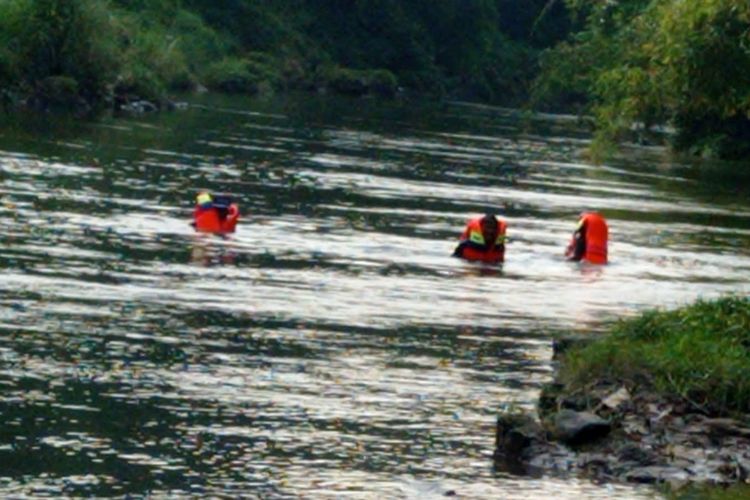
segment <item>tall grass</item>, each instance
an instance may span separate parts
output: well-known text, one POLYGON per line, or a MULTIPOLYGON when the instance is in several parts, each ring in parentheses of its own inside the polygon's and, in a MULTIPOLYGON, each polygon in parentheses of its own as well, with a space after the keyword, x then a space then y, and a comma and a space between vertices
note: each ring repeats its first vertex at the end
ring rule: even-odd
POLYGON ((670 396, 679 397, 697 409, 712 413, 743 412, 750 411, 750 307, 750 300, 742 297, 726 297, 712 301, 699 301, 692 305, 671 311, 649 311, 636 318, 618 322, 608 336, 585 347, 569 352, 561 369, 563 380, 571 386, 582 387, 597 381, 606 380, 637 388, 649 388, 670 396))

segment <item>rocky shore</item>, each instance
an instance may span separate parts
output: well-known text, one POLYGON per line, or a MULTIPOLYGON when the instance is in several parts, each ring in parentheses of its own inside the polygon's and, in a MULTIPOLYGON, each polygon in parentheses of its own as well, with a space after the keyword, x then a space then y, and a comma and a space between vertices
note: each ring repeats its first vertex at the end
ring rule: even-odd
MULTIPOLYGON (((624 387, 613 381, 603 380, 583 389, 571 390, 556 380, 542 389, 536 415, 510 411, 499 416, 497 422, 495 460, 497 468, 518 473, 585 476, 597 481, 617 481, 639 483, 667 483, 675 489, 690 483, 728 484, 747 482, 750 475, 750 419, 719 417, 704 413, 701 407, 683 399, 665 397, 649 390, 624 387)), ((564 362, 564 352, 571 343, 566 341, 556 344, 556 363, 564 362)))

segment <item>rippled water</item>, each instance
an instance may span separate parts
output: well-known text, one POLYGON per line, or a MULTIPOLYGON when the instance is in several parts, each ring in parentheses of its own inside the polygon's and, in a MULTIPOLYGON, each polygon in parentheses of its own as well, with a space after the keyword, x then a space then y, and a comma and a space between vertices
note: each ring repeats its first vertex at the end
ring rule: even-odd
POLYGON ((522 117, 514 111, 455 103, 442 106, 302 96, 261 102, 205 97, 185 111, 89 124, 59 123, 30 132, 6 126, 0 141, 0 495, 255 495, 265 497, 430 498, 452 491, 462 498, 649 498, 654 492, 623 485, 596 485, 583 480, 512 476, 492 468, 495 415, 505 404, 533 408, 540 384, 550 378, 550 335, 565 330, 598 331, 608 320, 653 306, 674 306, 697 298, 750 290, 750 200, 742 188, 696 175, 690 167, 672 164, 660 149, 633 148, 606 166, 592 166, 579 155, 589 136, 571 117, 522 117), (508 262, 500 269, 478 267, 448 257, 467 218, 490 209, 499 211, 509 224, 508 262), (602 268, 567 263, 560 258, 580 209, 601 209, 611 223, 611 264, 602 268), (227 238, 194 234, 188 223, 194 194, 200 189, 229 192, 238 199, 244 215, 237 233, 227 238))

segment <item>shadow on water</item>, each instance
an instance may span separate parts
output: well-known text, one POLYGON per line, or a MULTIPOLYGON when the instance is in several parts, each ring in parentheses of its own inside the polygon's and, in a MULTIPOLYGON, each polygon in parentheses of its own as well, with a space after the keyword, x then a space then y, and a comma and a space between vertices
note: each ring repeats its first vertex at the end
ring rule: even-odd
POLYGON ((502 405, 534 406, 538 389, 550 376, 550 337, 557 331, 600 331, 612 318, 654 306, 672 306, 698 297, 748 291, 750 204, 731 190, 696 181, 689 168, 646 148, 601 167, 587 164, 578 153, 589 142, 585 128, 569 117, 538 115, 527 119, 515 111, 483 106, 312 97, 305 95, 258 101, 201 95, 187 111, 86 123, 54 122, 4 128, 0 136, 0 418, 0 491, 4 496, 119 495, 308 497, 423 498, 454 491, 463 497, 649 498, 652 491, 620 485, 597 485, 581 480, 514 476, 492 470, 494 417, 502 405), (498 211, 509 223, 508 261, 497 269, 472 265, 449 257, 466 219, 488 210, 498 211), (560 257, 580 210, 598 207, 610 219, 612 264, 604 268, 567 263, 560 257), (201 189, 229 192, 237 199, 243 213, 237 233, 224 238, 194 234, 188 223, 194 194, 201 189))

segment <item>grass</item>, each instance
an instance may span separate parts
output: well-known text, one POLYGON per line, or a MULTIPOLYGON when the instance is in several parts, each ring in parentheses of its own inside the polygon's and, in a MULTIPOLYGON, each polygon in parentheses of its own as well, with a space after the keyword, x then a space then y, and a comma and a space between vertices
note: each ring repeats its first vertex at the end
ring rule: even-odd
POLYGON ((666 497, 672 500, 737 500, 750 498, 750 486, 743 484, 739 484, 728 487, 714 486, 694 486, 675 492, 668 492, 666 497))
POLYGON ((604 338, 567 353, 561 368, 562 381, 571 388, 583 387, 598 381, 608 381, 624 385, 634 390, 645 389, 654 390, 666 396, 681 398, 697 410, 712 414, 724 414, 750 411, 750 299, 742 297, 725 297, 711 301, 699 301, 694 304, 671 311, 652 310, 632 319, 619 321, 604 338))

